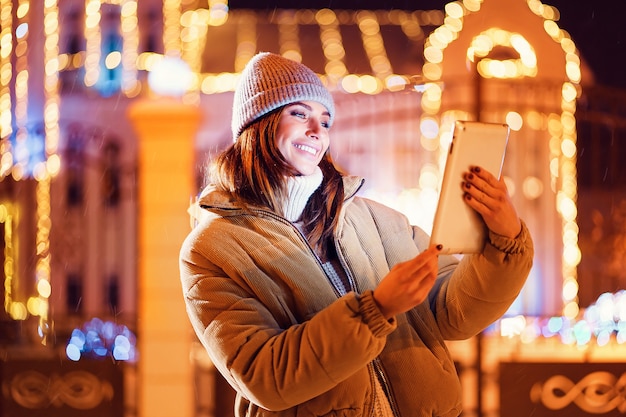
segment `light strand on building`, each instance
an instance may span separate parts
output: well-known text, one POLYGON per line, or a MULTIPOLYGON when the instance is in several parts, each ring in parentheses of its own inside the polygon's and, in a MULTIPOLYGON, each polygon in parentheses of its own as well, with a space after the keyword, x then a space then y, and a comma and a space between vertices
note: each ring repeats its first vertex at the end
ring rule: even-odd
POLYGON ((4 287, 4 308, 11 318, 15 320, 23 320, 27 318, 27 311, 24 303, 14 302, 13 292, 16 276, 15 271, 17 266, 16 251, 16 245, 14 231, 16 224, 17 216, 14 205, 10 203, 4 203, 0 205, 0 221, 4 226, 4 262, 3 266, 4 276, 4 281, 2 284, 4 287))
POLYGON ((100 79, 102 54, 102 18, 101 14, 102 4, 112 4, 120 6, 120 33, 122 40, 122 51, 111 51, 108 56, 104 57, 104 63, 108 69, 113 69, 122 64, 122 71, 121 90, 126 96, 133 97, 139 93, 139 85, 137 79, 137 64, 139 37, 138 30, 137 5, 136 0, 86 0, 85 7, 85 24, 84 33, 86 41, 86 51, 84 65, 85 71, 84 82, 87 87, 94 87, 100 79))
POLYGON ((344 62, 345 54, 342 37, 339 28, 339 23, 335 12, 329 9, 322 9, 316 13, 315 18, 320 27, 320 36, 323 53, 326 59, 325 72, 329 80, 330 84, 335 85, 339 79, 347 74, 348 72, 344 62))
POLYGON ((558 13, 553 7, 544 5, 538 0, 527 0, 528 5, 532 12, 544 19, 544 30, 554 41, 559 43, 566 55, 566 66, 565 71, 569 81, 563 83, 561 94, 561 116, 557 119, 553 118, 552 123, 548 125, 551 136, 550 148, 551 154, 550 170, 553 183, 557 191, 557 210, 561 216, 563 245, 562 262, 563 288, 562 286, 563 315, 570 319, 575 318, 579 313, 577 267, 582 257, 578 242, 579 229, 577 222, 577 171, 576 167, 577 153, 576 145, 577 137, 575 112, 576 108, 576 100, 580 95, 582 91, 580 84, 581 79, 580 60, 574 43, 566 32, 560 29, 554 19, 558 17, 558 13))
POLYGON ((206 35, 209 24, 210 16, 210 11, 206 9, 186 10, 182 15, 180 20, 181 32, 182 58, 189 66, 194 73, 200 73, 202 65, 202 55, 200 52, 204 48, 206 40, 206 35))
POLYGON ((88 87, 94 87, 98 80, 100 75, 101 36, 100 26, 101 16, 101 1, 97 0, 86 0, 85 7, 85 13, 84 34, 86 42, 86 49, 84 65, 84 84, 88 87))
POLYGON ((28 81, 29 77, 28 56, 29 49, 28 45, 30 12, 30 5, 28 0, 19 0, 16 13, 17 19, 15 29, 16 44, 15 51, 15 106, 14 110, 16 127, 16 131, 15 144, 13 150, 13 160, 12 175, 15 180, 21 180, 26 174, 30 153, 27 145, 28 135, 27 122, 28 124, 28 101, 29 85, 28 81))
POLYGON ((13 165, 13 158, 11 150, 10 136, 13 132, 12 98, 11 93, 11 83, 14 71, 12 62, 13 44, 13 4, 12 0, 0 0, 0 141, 0 179, 8 175, 13 165))
POLYGON ((181 0, 164 0, 162 9, 163 17, 163 38, 164 54, 168 56, 180 57, 182 48, 180 38, 181 30, 180 26, 181 16, 181 0))
POLYGON ((46 0, 44 4, 44 93, 45 100, 43 117, 44 121, 46 159, 51 161, 45 168, 46 175, 50 175, 54 176, 58 174, 60 167, 57 154, 59 143, 60 133, 59 129, 60 107, 60 98, 58 85, 59 81, 59 12, 57 0, 46 0))
POLYGON ((237 26, 237 45, 235 59, 235 72, 240 73, 248 62, 255 54, 257 50, 257 20, 256 15, 252 12, 244 12, 241 16, 237 26))
POLYGON ((38 330, 43 344, 47 344, 47 339, 52 327, 50 322, 49 311, 49 298, 51 294, 51 284, 50 280, 51 272, 50 268, 51 264, 50 243, 51 220, 50 185, 51 179, 49 175, 45 178, 37 182, 36 192, 37 210, 36 214, 37 222, 36 247, 37 262, 35 268, 37 298, 32 297, 29 301, 29 309, 31 314, 39 316, 39 323, 38 330))
POLYGON ((136 0, 123 0, 121 3, 121 32, 123 41, 122 56, 121 62, 123 70, 121 87, 124 94, 129 97, 134 97, 140 92, 140 88, 137 77, 137 63, 139 43, 138 22, 137 9, 138 5, 136 0))
POLYGON ((212 26, 220 26, 224 24, 228 18, 228 2, 225 0, 208 0, 209 10, 208 8, 209 14, 208 24, 212 26))
MULTIPOLYGON (((357 13, 357 18, 358 26, 361 32, 361 36, 364 48, 369 61, 370 66, 377 80, 385 81, 393 73, 390 61, 389 61, 382 36, 380 32, 380 26, 376 14, 372 12, 363 10, 357 13)), ((376 88, 369 91, 364 91, 365 93, 374 94, 381 92, 383 88, 383 84, 376 83, 376 88)))
POLYGON ((299 31, 299 27, 297 23, 297 17, 295 12, 291 10, 284 10, 280 12, 277 20, 278 28, 278 34, 279 52, 284 57, 298 62, 302 62, 302 52, 300 46, 299 31))
MULTIPOLYGON (((301 61, 298 27, 302 25, 318 25, 320 29, 320 37, 326 62, 324 73, 320 76, 332 90, 337 84, 342 91, 350 94, 357 93, 376 94, 386 90, 395 91, 403 89, 411 83, 408 76, 394 75, 385 50, 380 33, 380 23, 399 26, 411 41, 420 42, 423 36, 419 21, 420 13, 410 13, 396 10, 388 11, 364 12, 364 14, 345 12, 338 14, 329 9, 315 10, 302 9, 294 11, 282 11, 278 17, 279 35, 279 52, 284 56, 297 61, 301 61), (378 75, 349 74, 345 64, 345 53, 340 28, 342 24, 357 24, 362 23, 365 32, 364 47, 369 48, 371 65, 377 68, 378 75)), ((256 37, 256 14, 245 11, 229 12, 229 19, 233 19, 237 27, 237 48, 234 73, 209 73, 197 74, 200 79, 200 91, 204 94, 220 93, 234 90, 239 73, 252 56, 256 53, 257 42, 256 37)), ((441 11, 433 11, 427 13, 433 25, 440 21, 441 11)), ((203 50, 190 47, 184 54, 200 57, 203 50)))

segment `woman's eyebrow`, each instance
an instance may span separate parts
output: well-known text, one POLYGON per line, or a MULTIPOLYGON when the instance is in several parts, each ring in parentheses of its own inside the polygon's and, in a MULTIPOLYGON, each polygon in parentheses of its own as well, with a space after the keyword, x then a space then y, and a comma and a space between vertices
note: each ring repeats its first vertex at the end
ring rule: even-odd
MULTIPOLYGON (((314 110, 313 109, 312 107, 302 102, 297 101, 297 102, 290 103, 288 106, 289 107, 298 105, 303 107, 310 111, 314 110)), ((322 114, 327 116, 330 117, 330 113, 328 111, 324 111, 322 114)))
POLYGON ((297 101, 299 102, 294 102, 289 104, 289 107, 294 106, 300 106, 304 107, 309 110, 312 110, 312 107, 302 102, 301 102, 297 101))

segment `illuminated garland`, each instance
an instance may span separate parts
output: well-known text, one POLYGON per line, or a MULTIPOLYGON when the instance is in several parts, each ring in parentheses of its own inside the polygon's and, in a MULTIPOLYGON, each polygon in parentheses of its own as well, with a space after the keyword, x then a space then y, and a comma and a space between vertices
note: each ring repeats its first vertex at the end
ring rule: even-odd
POLYGON ((100 78, 102 40, 101 27, 101 7, 103 3, 120 5, 120 13, 121 19, 120 24, 122 40, 122 51, 111 51, 104 59, 104 65, 109 69, 113 69, 122 64, 122 79, 121 88, 123 93, 129 97, 135 97, 140 91, 140 85, 137 80, 138 27, 137 0, 86 0, 85 7, 85 24, 86 54, 84 62, 85 73, 84 78, 84 84, 88 87, 94 87, 100 78))
POLYGON ((0 138, 3 142, 0 142, 0 179, 8 175, 13 165, 13 160, 9 138, 13 131, 13 115, 11 109, 12 105, 11 90, 11 82, 13 75, 12 52, 13 54, 13 13, 12 0, 0 0, 0 138))

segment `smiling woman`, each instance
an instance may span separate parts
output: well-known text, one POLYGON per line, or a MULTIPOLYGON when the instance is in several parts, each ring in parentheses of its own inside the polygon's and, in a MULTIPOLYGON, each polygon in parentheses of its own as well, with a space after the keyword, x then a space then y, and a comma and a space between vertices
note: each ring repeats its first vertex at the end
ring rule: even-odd
POLYGON ((444 340, 471 338, 502 315, 516 298, 525 281, 533 260, 533 243, 525 224, 519 220, 503 183, 486 170, 474 169, 458 179, 468 197, 466 203, 481 215, 490 229, 481 253, 468 255, 460 261, 452 255, 441 255, 441 245, 429 244, 426 232, 410 224, 405 215, 357 194, 364 179, 342 174, 331 159, 329 131, 335 117, 334 98, 311 69, 277 54, 259 53, 248 62, 234 95, 232 127, 234 142, 212 162, 208 185, 199 197, 197 211, 207 212, 184 241, 179 263, 186 310, 197 335, 214 364, 236 392, 235 416, 314 416, 334 414, 383 417, 401 415, 454 417, 461 414, 461 385, 444 340), (485 197, 480 204, 474 203, 477 194, 485 197))

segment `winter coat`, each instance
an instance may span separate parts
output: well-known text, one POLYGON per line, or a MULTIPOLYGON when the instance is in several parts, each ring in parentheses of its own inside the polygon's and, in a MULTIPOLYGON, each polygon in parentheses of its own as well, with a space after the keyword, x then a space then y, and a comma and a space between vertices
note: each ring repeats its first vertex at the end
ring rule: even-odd
POLYGON ((372 292, 394 264, 413 258, 428 247, 429 237, 422 229, 410 225, 405 216, 383 205, 355 195, 363 181, 354 177, 344 177, 346 202, 341 213, 335 240, 338 256, 356 290, 343 296, 334 288, 306 239, 292 223, 268 210, 252 209, 247 212, 236 206, 226 193, 206 189, 198 204, 207 210, 203 219, 191 232, 182 246, 180 260, 182 287, 189 317, 196 333, 216 367, 237 392, 235 415, 239 417, 268 416, 284 417, 335 416, 372 416, 375 377, 380 379, 397 417, 426 416, 458 416, 461 412, 461 388, 453 360, 444 341, 473 337, 505 313, 520 291, 530 270, 533 257, 532 241, 525 224, 518 238, 511 239, 491 233, 482 254, 464 256, 460 263, 454 256, 440 256, 438 279, 427 300, 407 313, 388 321, 384 318, 373 299, 372 292))

